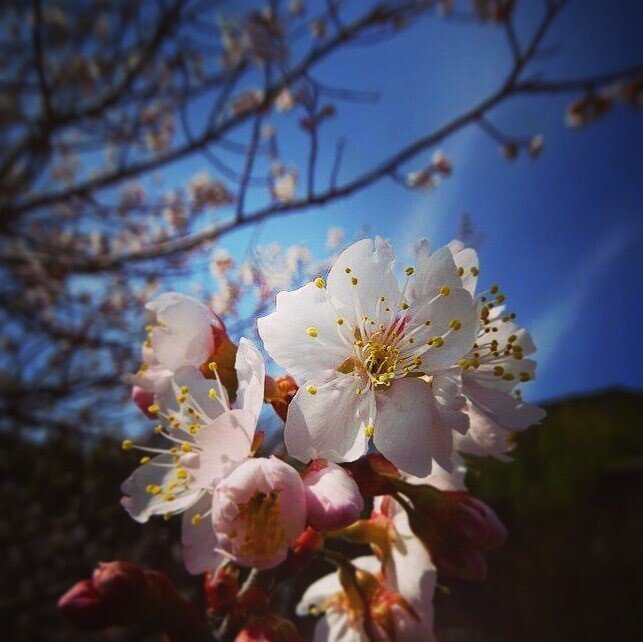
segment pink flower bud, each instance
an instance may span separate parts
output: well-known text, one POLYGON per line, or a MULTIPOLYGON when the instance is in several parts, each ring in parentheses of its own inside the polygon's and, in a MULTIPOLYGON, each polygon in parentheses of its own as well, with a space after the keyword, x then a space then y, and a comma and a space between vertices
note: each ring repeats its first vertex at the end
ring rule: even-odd
POLYGON ((62 616, 75 626, 84 630, 98 630, 114 626, 130 626, 146 621, 164 631, 171 642, 201 639, 204 631, 203 623, 194 606, 183 598, 165 575, 155 571, 144 570, 133 564, 117 561, 100 564, 90 579, 79 582, 60 598, 58 606, 62 616))
POLYGON ((314 528, 320 531, 337 530, 350 525, 358 519, 363 509, 363 500, 357 485, 350 475, 343 469, 335 464, 330 464, 325 460, 314 460, 303 475, 303 480, 306 496, 307 515, 308 521, 314 528))
POLYGON ((234 602, 239 591, 239 585, 238 570, 233 564, 226 564, 217 569, 214 573, 208 572, 205 576, 205 586, 206 606, 207 610, 219 615, 224 614, 230 609, 234 602))
POLYGON ((137 566, 124 562, 101 563, 94 573, 92 579, 79 582, 59 600, 58 606, 63 616, 79 628, 94 630, 116 625, 124 625, 135 621, 145 609, 145 603, 147 585, 143 571, 137 566))
POLYGON ((151 414, 148 409, 154 404, 154 395, 153 391, 135 385, 133 386, 131 395, 132 399, 138 408, 149 418, 154 419, 155 415, 151 414))
POLYGON ((239 564, 264 569, 276 566, 286 558, 290 546, 304 530, 306 517, 306 502, 303 484, 297 470, 273 456, 269 458, 258 458, 248 459, 229 472, 214 489, 212 509, 212 523, 220 548, 239 564))
POLYGON ((503 544, 507 536, 507 531, 491 508, 465 491, 441 491, 431 486, 412 485, 397 479, 395 484, 398 491, 410 499, 411 504, 403 504, 407 512, 411 529, 427 548, 433 561, 440 571, 454 578, 466 580, 481 580, 485 578, 487 569, 483 553, 503 544))
POLYGON ((58 608, 63 618, 79 628, 86 630, 99 630, 111 624, 112 619, 110 610, 106 609, 102 599, 91 580, 84 580, 77 583, 59 599, 58 608))

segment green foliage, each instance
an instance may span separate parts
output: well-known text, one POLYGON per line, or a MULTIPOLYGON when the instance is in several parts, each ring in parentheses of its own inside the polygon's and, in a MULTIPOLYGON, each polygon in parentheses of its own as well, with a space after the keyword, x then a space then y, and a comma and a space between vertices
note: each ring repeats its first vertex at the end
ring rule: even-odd
POLYGON ((643 530, 643 433, 641 429, 642 395, 630 392, 610 391, 595 395, 559 401, 548 406, 549 414, 543 425, 518 436, 514 462, 507 464, 490 460, 471 460, 475 470, 468 480, 472 491, 490 504, 509 527, 510 539, 505 547, 489 556, 490 570, 488 581, 478 585, 453 584, 451 597, 442 596, 436 607, 441 642, 516 642, 576 642, 639 639, 641 627, 635 622, 642 612, 643 568, 641 549, 643 530))

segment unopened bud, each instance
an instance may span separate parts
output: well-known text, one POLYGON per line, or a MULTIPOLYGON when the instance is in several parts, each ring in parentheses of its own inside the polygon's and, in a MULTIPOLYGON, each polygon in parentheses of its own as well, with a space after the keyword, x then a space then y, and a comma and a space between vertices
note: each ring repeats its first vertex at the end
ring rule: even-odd
POLYGON ((361 458, 356 461, 342 464, 343 468, 350 472, 358 487, 363 498, 368 498, 394 493, 394 488, 389 479, 399 477, 399 470, 388 460, 379 454, 377 455, 370 455, 361 458))
POLYGON ((226 613, 229 609, 237 596, 239 589, 239 572, 237 568, 231 564, 226 564, 217 569, 215 573, 208 572, 205 577, 205 585, 206 609, 218 615, 226 613))
POLYGON ((157 416, 150 412, 149 413, 149 408, 154 404, 154 392, 139 386, 133 386, 131 395, 132 399, 136 405, 148 418, 153 419, 157 416))
POLYGON ((316 529, 320 531, 337 530, 350 525, 358 519, 363 509, 364 505, 358 486, 349 473, 339 466, 329 463, 324 460, 314 460, 302 476, 306 495, 307 517, 309 523, 316 529))

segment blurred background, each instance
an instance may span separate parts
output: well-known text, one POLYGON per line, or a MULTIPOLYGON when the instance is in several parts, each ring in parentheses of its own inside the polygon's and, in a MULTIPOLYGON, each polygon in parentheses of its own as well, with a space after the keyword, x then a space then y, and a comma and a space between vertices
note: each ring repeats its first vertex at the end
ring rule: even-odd
MULTIPOLYGON (((5 0, 0 6, 0 456, 4 513, 0 528, 3 567, 0 596, 6 640, 144 639, 143 631, 78 634, 60 620, 54 604, 61 594, 102 560, 123 559, 166 571, 186 593, 201 601, 201 579, 188 576, 181 564, 177 523, 158 521, 140 527, 119 506, 119 485, 137 462, 118 448, 124 435, 147 439, 151 424, 131 403, 122 375, 139 369, 147 300, 164 291, 181 290, 209 304, 226 322, 230 336, 257 339, 254 320, 270 310, 275 294, 325 273, 338 251, 359 237, 378 234, 393 241, 403 269, 423 236, 436 248, 457 237, 479 250, 483 284, 498 283, 538 346, 538 378, 523 389, 525 398, 546 406, 549 414, 543 425, 518 436, 514 462, 471 461, 470 488, 497 511, 511 531, 507 546, 491 555, 489 580, 481 584, 448 583, 437 593, 436 628, 440 642, 639 640, 643 607, 643 460, 641 351, 637 341, 641 323, 643 139, 643 9, 637 0, 411 0, 407 1, 5 0)), ((266 412, 268 438, 279 439, 280 421, 266 412)), ((296 603, 301 583, 279 596, 287 609, 296 603)))

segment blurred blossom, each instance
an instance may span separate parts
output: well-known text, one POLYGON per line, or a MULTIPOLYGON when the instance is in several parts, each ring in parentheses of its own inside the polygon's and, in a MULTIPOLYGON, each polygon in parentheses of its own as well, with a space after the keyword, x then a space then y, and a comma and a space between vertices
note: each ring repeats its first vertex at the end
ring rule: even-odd
POLYGON ((207 172, 203 171, 195 175, 188 184, 188 192, 191 204, 195 211, 199 211, 206 207, 218 208, 229 204, 233 202, 233 197, 222 182, 211 178, 207 172))
POLYGON ((286 88, 280 92, 275 101, 275 104, 278 111, 282 112, 286 112, 292 110, 295 106, 295 100, 293 95, 291 91, 286 88))
POLYGON ((284 203, 294 200, 296 194, 297 184, 297 170, 293 168, 276 179, 274 183, 273 192, 274 198, 278 201, 284 203))
POLYGON ((233 99, 231 106, 232 113, 236 116, 240 116, 255 110, 260 106, 264 99, 264 94, 262 90, 258 89, 253 89, 242 92, 233 99))
POLYGON ((326 246, 328 250, 334 250, 343 244, 345 236, 344 229, 337 227, 333 227, 328 230, 326 242, 326 246))
POLYGON ((420 169, 422 170, 417 170, 408 174, 407 179, 407 184, 410 188, 428 191, 436 187, 437 183, 432 171, 429 169, 420 169))

